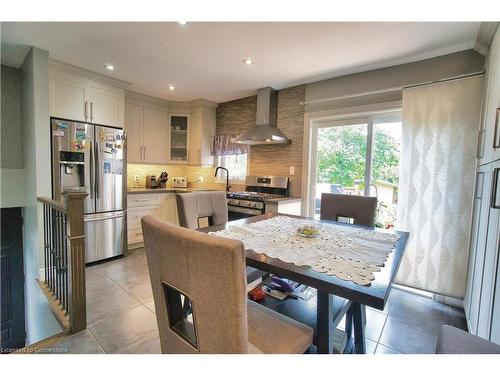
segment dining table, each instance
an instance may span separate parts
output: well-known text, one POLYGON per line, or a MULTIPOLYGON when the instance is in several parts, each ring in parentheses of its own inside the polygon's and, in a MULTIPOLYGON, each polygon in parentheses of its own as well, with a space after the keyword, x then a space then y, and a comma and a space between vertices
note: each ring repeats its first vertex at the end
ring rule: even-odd
MULTIPOLYGON (((318 354, 333 353, 335 333, 338 324, 345 314, 345 327, 346 341, 344 353, 365 354, 366 350, 365 328, 366 324, 366 306, 383 311, 387 302, 403 257, 409 236, 409 232, 399 231, 394 231, 399 237, 388 257, 379 271, 374 273, 374 279, 367 285, 360 285, 323 272, 314 271, 311 266, 300 266, 267 256, 263 253, 258 253, 250 249, 245 249, 246 265, 277 276, 288 279, 313 288, 317 290, 315 309, 311 313, 311 307, 300 301, 292 300, 285 303, 268 303, 269 307, 292 318, 309 325, 315 330, 314 341, 318 354)), ((219 231, 237 226, 246 226, 250 224, 280 216, 286 216, 299 219, 314 220, 307 217, 277 213, 273 212, 241 219, 199 229, 198 230, 206 233, 219 231)), ((335 225, 353 227, 369 231, 379 230, 372 227, 367 227, 327 220, 319 220, 320 222, 335 225)))

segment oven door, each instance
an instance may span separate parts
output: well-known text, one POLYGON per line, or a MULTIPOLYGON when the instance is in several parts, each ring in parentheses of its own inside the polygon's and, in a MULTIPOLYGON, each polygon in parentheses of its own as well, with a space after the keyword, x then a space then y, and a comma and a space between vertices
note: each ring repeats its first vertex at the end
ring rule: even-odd
POLYGON ((249 217, 256 216, 260 215, 264 213, 264 210, 249 208, 237 206, 228 205, 228 220, 231 221, 249 217))

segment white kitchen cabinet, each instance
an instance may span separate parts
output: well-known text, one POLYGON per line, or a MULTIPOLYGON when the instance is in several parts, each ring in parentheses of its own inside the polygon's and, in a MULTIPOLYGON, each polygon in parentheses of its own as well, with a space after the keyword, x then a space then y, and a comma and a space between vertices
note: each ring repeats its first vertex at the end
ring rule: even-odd
POLYGON ((491 193, 487 200, 489 204, 489 218, 487 228, 487 234, 484 259, 480 304, 478 323, 477 335, 481 337, 489 339, 493 305, 493 300, 496 278, 496 269, 499 245, 498 239, 499 231, 500 193, 497 187, 500 167, 500 163, 494 163, 491 173, 492 184, 491 193))
POLYGON ((144 142, 143 113, 143 107, 134 104, 126 103, 125 110, 125 129, 127 133, 127 162, 141 162, 143 155, 142 149, 144 142))
POLYGON ((124 91, 123 89, 67 73, 55 70, 51 70, 50 74, 49 95, 50 116, 102 125, 114 126, 122 129, 124 121, 124 91))
POLYGON ((189 137, 190 127, 190 116, 186 114, 172 114, 169 116, 168 127, 169 136, 168 157, 168 163, 184 164, 188 164, 189 160, 190 136, 189 137))
POLYGON ((500 161, 481 166, 478 171, 477 177, 470 249, 468 279, 464 305, 468 326, 470 332, 488 340, 493 339, 499 340, 497 331, 500 327, 500 297, 496 297, 500 288, 498 275, 500 223, 500 161))
POLYGON ((51 116, 83 122, 87 120, 86 107, 85 92, 85 87, 69 81, 53 79, 50 84, 50 112, 51 116))
POLYGON ((469 255, 468 277, 466 293, 464 300, 464 308, 465 312, 468 317, 469 329, 471 333, 476 334, 477 332, 479 309, 481 294, 481 282, 483 272, 489 214, 489 196, 491 180, 491 166, 487 165, 482 167, 477 171, 473 214, 469 255))
POLYGON ((125 129, 127 132, 127 162, 154 163, 166 163, 168 160, 168 117, 167 112, 130 103, 127 103, 125 113, 125 129))
POLYGON ((179 225, 177 210, 176 198, 175 193, 135 193, 127 195, 127 236, 129 248, 135 248, 143 245, 143 237, 141 223, 141 218, 150 215, 158 219, 175 225, 179 225))
POLYGON ((486 73, 482 104, 482 115, 478 143, 478 176, 476 186, 469 256, 468 276, 464 306, 468 327, 470 332, 488 340, 500 343, 500 277, 499 273, 500 223, 500 124, 497 120, 500 104, 500 38, 500 32, 497 31, 489 49, 486 61, 486 73))
POLYGON ((143 160, 154 163, 166 163, 168 160, 168 116, 166 112, 161 111, 144 107, 143 114, 144 118, 143 122, 144 128, 143 160))
POLYGON ((495 293, 493 299, 493 307, 492 312, 491 327, 490 340, 496 344, 500 344, 500 256, 497 256, 496 273, 496 284, 495 293))
POLYGON ((91 123, 121 127, 123 127, 124 119, 123 111, 124 111, 124 101, 123 93, 116 90, 90 87, 86 87, 86 99, 89 107, 88 111, 91 123))
POLYGON ((500 159, 500 118, 497 122, 497 109, 500 108, 500 85, 497 83, 500 82, 500 32, 497 32, 491 44, 489 52, 486 61, 486 72, 483 96, 483 114, 481 122, 481 129, 479 133, 478 146, 478 152, 479 164, 482 165, 500 159))
POLYGON ((215 134, 216 124, 216 108, 209 106, 196 106, 191 109, 189 135, 190 139, 189 146, 189 165, 209 166, 213 166, 214 162, 214 158, 211 153, 211 147, 213 138, 215 134))

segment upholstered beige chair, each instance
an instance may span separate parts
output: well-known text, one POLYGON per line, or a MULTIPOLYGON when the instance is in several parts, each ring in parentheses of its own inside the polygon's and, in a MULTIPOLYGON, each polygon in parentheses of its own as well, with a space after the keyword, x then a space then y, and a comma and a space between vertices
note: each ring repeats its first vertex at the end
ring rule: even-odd
POLYGON ((251 301, 246 299, 245 258, 243 242, 213 236, 161 222, 150 216, 142 218, 145 248, 153 292, 162 353, 304 353, 312 343, 313 332, 311 328, 279 314, 251 301), (189 302, 191 315, 185 316, 182 306, 189 302))
MULTIPOLYGON (((210 191, 202 192, 178 193, 176 196, 179 220, 179 224, 184 227, 192 229, 198 229, 203 220, 199 218, 208 218, 204 221, 206 226, 223 224, 228 221, 228 211, 226 195, 224 191, 210 191)), ((266 273, 251 267, 247 267, 247 282, 251 282, 265 275, 266 273)))
POLYGON ((199 222, 199 218, 209 218, 210 225, 215 225, 222 224, 228 221, 228 212, 226 194, 224 191, 205 191, 201 192, 178 193, 176 196, 179 220, 179 224, 184 227, 192 229, 197 229, 200 227, 199 222))
POLYGON ((375 223, 375 219, 377 204, 377 198, 373 197, 366 197, 353 195, 339 194, 323 193, 321 197, 320 218, 322 220, 343 221, 339 218, 346 218, 353 219, 354 224, 374 227, 375 223))

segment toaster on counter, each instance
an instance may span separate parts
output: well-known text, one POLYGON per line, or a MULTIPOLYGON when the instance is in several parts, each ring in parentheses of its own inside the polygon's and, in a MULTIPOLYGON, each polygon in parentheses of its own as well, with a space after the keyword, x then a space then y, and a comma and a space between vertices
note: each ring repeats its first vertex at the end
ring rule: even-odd
POLYGON ((173 188, 187 188, 187 178, 185 177, 174 177, 172 180, 172 184, 173 188))

